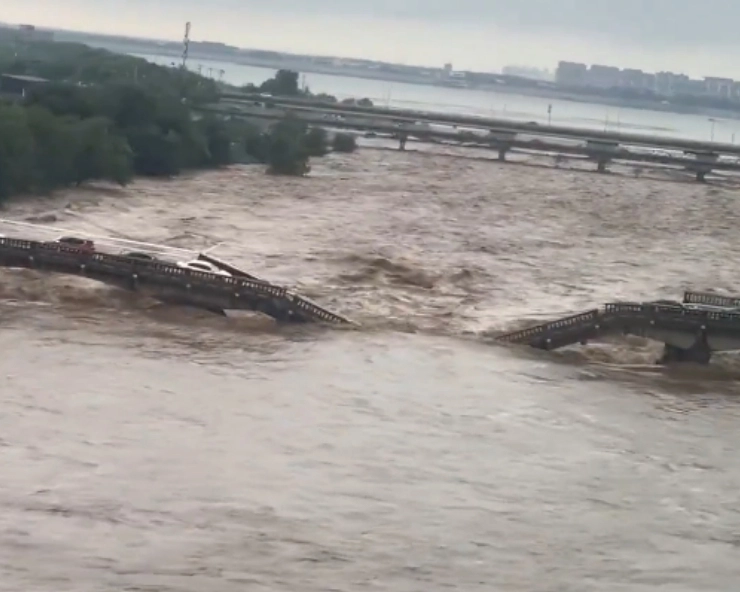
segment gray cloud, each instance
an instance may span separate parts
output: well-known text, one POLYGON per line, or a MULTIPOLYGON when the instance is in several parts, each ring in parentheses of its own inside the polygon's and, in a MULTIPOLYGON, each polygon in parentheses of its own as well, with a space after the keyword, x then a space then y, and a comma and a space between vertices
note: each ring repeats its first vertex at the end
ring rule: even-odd
MULTIPOLYGON (((455 24, 481 24, 523 32, 547 32, 584 35, 621 42, 627 41, 644 46, 684 46, 703 43, 713 45, 724 43, 735 44, 738 39, 737 24, 740 20, 740 1, 736 0, 624 0, 321 0, 272 0, 268 2, 221 0, 226 3, 264 14, 275 13, 303 14, 317 16, 321 14, 341 16, 367 16, 455 24)), ((210 5, 213 9, 220 2, 212 0, 210 5)))
MULTIPOLYGON (((292 18, 353 17, 430 23, 436 25, 491 27, 491 36, 504 31, 510 34, 530 33, 563 35, 611 43, 626 44, 625 48, 690 49, 723 45, 737 45, 740 37, 737 30, 740 19, 740 0, 414 0, 66 0, 69 6, 86 7, 89 11, 99 13, 105 8, 112 20, 115 13, 139 11, 143 14, 188 13, 196 20, 207 16, 237 25, 237 21, 254 16, 286 16, 292 18)), ((58 0, 2 0, 3 12, 43 13, 58 4, 58 0)))
POLYGON ((181 35, 184 21, 193 21, 193 39, 219 41, 239 46, 378 59, 430 65, 452 62, 460 69, 494 70, 512 62, 551 67, 563 59, 656 70, 667 69, 697 76, 711 75, 740 77, 740 67, 734 57, 740 38, 735 28, 740 19, 740 0, 517 0, 65 0, 65 11, 58 11, 59 0, 0 0, 0 18, 14 22, 31 22, 38 25, 177 40, 181 35))

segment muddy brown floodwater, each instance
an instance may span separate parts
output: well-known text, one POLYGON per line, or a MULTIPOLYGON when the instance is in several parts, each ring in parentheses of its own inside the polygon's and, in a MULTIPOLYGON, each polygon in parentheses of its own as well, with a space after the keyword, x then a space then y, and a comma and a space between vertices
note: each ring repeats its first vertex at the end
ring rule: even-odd
POLYGON ((0 287, 0 400, 0 590, 11 592, 204 591, 392 591, 733 592, 740 581, 740 424, 737 356, 720 355, 710 368, 657 369, 651 364, 658 348, 636 338, 543 355, 504 349, 491 342, 495 332, 614 299, 676 298, 684 288, 740 290, 738 193, 706 186, 638 180, 412 154, 370 150, 317 163, 310 179, 268 178, 259 168, 238 168, 164 182, 142 181, 125 190, 91 189, 9 206, 4 215, 20 220, 54 212, 61 227, 198 249, 226 241, 215 253, 269 279, 286 283, 362 323, 363 329, 279 328, 259 318, 224 319, 160 306, 81 280, 4 270, 0 287))

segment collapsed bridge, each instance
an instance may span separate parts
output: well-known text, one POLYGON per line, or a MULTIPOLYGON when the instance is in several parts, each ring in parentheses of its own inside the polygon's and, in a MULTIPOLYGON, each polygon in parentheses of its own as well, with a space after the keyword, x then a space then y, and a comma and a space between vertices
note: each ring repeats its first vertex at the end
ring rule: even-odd
POLYGON ((685 362, 708 363, 713 352, 740 350, 740 297, 730 297, 707 293, 686 291, 682 302, 663 301, 647 302, 622 302, 612 303, 578 314, 497 336, 497 341, 509 344, 526 345, 537 349, 552 350, 580 343, 584 345, 591 341, 615 334, 640 336, 665 343, 664 352, 658 363, 685 362))
POLYGON ((199 259, 220 270, 220 273, 211 273, 181 266, 176 263, 152 257, 148 258, 106 253, 56 241, 52 242, 0 237, 0 267, 23 268, 84 277, 130 291, 142 292, 164 302, 192 306, 223 314, 227 310, 246 310, 260 312, 282 322, 350 324, 350 320, 326 309, 284 288, 254 277, 211 257, 200 255, 199 259))

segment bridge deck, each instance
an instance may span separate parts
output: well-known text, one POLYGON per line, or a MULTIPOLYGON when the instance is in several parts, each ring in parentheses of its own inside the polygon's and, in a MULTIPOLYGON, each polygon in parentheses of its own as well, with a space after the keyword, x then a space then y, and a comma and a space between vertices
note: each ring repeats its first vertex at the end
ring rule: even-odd
POLYGON ((636 146, 656 147, 701 153, 740 155, 740 146, 733 144, 692 140, 682 138, 657 136, 553 125, 541 125, 507 119, 484 117, 436 112, 404 110, 400 109, 328 103, 315 100, 299 98, 275 97, 266 98, 256 94, 223 92, 220 101, 240 104, 269 103, 275 107, 287 107, 294 111, 311 111, 319 113, 334 113, 346 116, 361 116, 379 119, 452 125, 463 127, 494 129, 501 131, 513 131, 517 133, 534 133, 538 135, 574 138, 636 146))
POLYGON ((268 315, 280 321, 293 322, 318 322, 344 324, 351 323, 348 319, 325 309, 286 289, 268 282, 248 277, 228 277, 182 268, 172 263, 144 260, 99 252, 87 253, 73 247, 61 244, 0 237, 0 266, 28 268, 81 276, 133 291, 144 290, 161 299, 208 308, 254 310, 268 315))
POLYGON ((608 303, 604 307, 500 335, 496 339, 503 343, 526 345, 536 348, 550 350, 589 341, 605 335, 617 333, 643 335, 660 331, 681 333, 697 336, 702 333, 717 334, 740 340, 740 310, 735 310, 740 304, 740 298, 697 292, 686 292, 682 303, 608 303))

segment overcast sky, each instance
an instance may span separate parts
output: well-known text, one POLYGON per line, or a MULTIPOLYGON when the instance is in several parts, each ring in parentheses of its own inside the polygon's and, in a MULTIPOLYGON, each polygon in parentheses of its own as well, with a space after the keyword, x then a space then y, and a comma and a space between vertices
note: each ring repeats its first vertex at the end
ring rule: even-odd
POLYGON ((652 70, 670 69, 696 75, 726 75, 740 79, 740 15, 740 0, 493 0, 253 0, 0 0, 0 21, 170 39, 181 39, 185 20, 192 21, 192 39, 219 41, 239 46, 381 59, 412 64, 439 65, 449 61, 458 69, 496 70, 509 63, 553 68, 560 58, 652 70))

